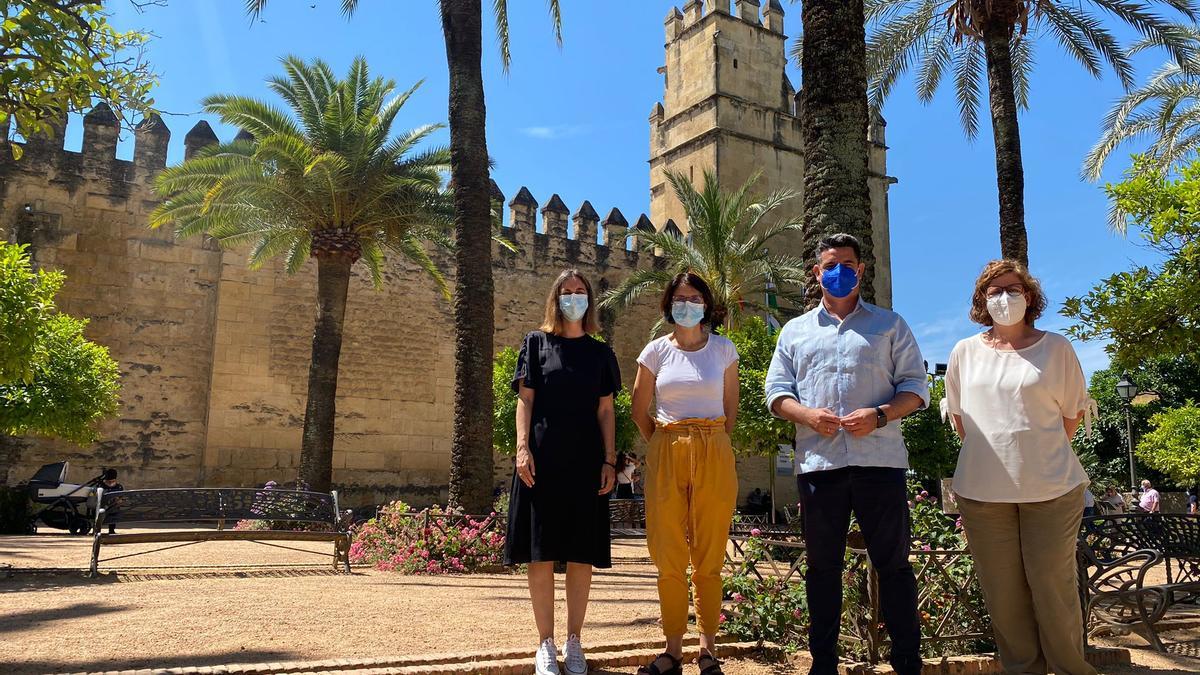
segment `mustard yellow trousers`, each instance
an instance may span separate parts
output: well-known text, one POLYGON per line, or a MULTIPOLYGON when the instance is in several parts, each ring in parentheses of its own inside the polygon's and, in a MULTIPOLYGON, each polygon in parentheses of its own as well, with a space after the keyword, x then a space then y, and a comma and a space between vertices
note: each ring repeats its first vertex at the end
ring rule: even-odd
POLYGON ((695 604, 698 627, 701 633, 714 634, 718 630, 723 591, 721 576, 738 489, 734 454, 722 420, 690 419, 658 426, 651 437, 644 472, 648 551, 657 569, 663 632, 669 638, 686 635, 688 618, 688 565, 693 569, 691 580, 695 587, 695 604))

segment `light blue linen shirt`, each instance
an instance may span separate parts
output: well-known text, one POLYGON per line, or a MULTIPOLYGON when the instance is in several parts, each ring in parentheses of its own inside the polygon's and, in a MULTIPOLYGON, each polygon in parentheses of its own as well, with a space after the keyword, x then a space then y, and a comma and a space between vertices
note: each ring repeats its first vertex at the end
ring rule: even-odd
MULTIPOLYGON (((845 415, 857 409, 879 406, 891 401, 899 391, 917 394, 926 407, 929 403, 928 382, 920 350, 907 323, 895 312, 861 301, 842 322, 825 310, 822 305, 788 322, 782 330, 766 378, 766 400, 769 411, 777 398, 792 397, 805 407, 831 409, 836 415, 845 415)), ((831 437, 823 436, 805 425, 796 424, 796 474, 858 466, 908 468, 908 458, 899 420, 894 420, 860 439, 840 429, 831 437)))

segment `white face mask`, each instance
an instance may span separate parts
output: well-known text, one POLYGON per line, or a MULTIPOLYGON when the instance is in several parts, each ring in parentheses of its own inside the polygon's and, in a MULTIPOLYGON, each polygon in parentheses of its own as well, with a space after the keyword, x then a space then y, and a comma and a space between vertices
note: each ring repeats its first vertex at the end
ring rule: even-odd
POLYGON ((994 323, 1003 326, 1015 325, 1023 321, 1027 306, 1025 295, 1021 293, 1011 295, 1006 292, 987 299, 987 309, 994 323))
POLYGON ((573 322, 581 320, 584 316, 588 307, 588 296, 585 294, 565 294, 559 296, 559 306, 564 316, 568 321, 573 322))

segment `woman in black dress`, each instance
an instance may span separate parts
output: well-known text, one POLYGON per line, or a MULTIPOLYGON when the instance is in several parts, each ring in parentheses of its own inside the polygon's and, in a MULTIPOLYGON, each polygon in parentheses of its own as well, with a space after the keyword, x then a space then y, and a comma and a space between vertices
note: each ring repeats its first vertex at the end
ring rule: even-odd
POLYGON ((566 563, 568 641, 563 657, 568 675, 581 675, 588 671, 579 637, 584 622, 593 568, 611 567, 608 495, 615 483, 615 417, 612 398, 620 388, 620 375, 614 353, 607 345, 589 335, 598 331, 591 284, 576 270, 566 270, 558 277, 546 302, 545 319, 540 330, 529 333, 524 340, 512 384, 519 397, 516 416, 517 440, 516 467, 512 487, 505 555, 506 565, 528 564, 528 581, 540 643, 536 658, 537 675, 560 675, 554 638, 554 563, 566 563))

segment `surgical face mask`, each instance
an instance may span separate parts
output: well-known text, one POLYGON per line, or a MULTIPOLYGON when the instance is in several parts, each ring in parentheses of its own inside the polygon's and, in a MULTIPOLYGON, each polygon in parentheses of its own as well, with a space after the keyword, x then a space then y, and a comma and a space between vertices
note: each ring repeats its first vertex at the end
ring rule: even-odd
POLYGON ((581 320, 585 315, 588 308, 588 296, 585 294, 564 294, 559 296, 559 306, 565 318, 569 321, 573 322, 581 320))
POLYGON ((696 303, 685 301, 676 301, 672 303, 672 317, 675 323, 686 328, 690 328, 696 326, 703 320, 705 309, 705 305, 701 303, 696 303))
POLYGON ((855 269, 848 265, 840 264, 835 267, 825 270, 822 275, 821 280, 822 285, 834 298, 842 298, 848 296, 858 285, 858 275, 855 269))
POLYGON ((987 311, 996 325, 1007 326, 1015 325, 1023 321, 1027 307, 1027 303, 1023 293, 1011 293, 1006 291, 987 298, 987 311))

